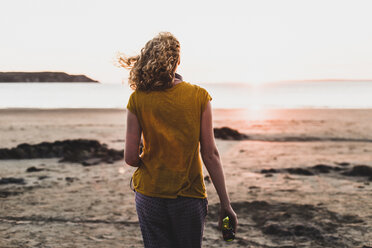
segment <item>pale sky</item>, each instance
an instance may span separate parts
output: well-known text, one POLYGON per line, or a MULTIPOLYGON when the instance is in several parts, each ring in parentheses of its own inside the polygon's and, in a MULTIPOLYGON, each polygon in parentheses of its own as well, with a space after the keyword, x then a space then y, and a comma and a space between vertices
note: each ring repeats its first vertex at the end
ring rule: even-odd
POLYGON ((178 70, 185 80, 193 83, 246 82, 335 78, 372 78, 372 1, 313 0, 309 1, 295 0, 218 1, 214 0, 180 1, 169 1, 76 0, 0 0, 0 19, 1 30, 0 47, 0 71, 63 71, 73 74, 83 74, 105 83, 120 83, 127 80, 128 72, 113 65, 113 61, 117 52, 123 52, 129 55, 136 55, 147 41, 154 37, 160 31, 171 31, 181 42, 181 64, 178 70))

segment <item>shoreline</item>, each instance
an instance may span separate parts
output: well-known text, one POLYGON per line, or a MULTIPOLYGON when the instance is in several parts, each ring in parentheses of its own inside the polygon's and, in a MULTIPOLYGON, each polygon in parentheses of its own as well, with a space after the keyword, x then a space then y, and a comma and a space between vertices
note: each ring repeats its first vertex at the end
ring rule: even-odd
MULTIPOLYGON (((358 108, 333 108, 323 107, 321 108, 317 107, 311 108, 313 107, 306 107, 302 108, 301 107, 297 108, 264 108, 260 109, 244 108, 213 108, 213 110, 222 111, 242 111, 246 110, 258 112, 261 111, 274 111, 278 110, 289 111, 294 110, 292 111, 301 110, 321 110, 319 111, 326 110, 333 110, 337 111, 348 110, 372 110, 372 107, 358 108)), ((0 106, 0 111, 62 111, 60 110, 67 111, 75 111, 77 110, 81 111, 100 110, 126 110, 126 107, 120 108, 121 107, 116 108, 112 107, 104 108, 105 107, 99 108, 96 107, 92 108, 86 107, 88 108, 80 107, 72 108, 68 107, 52 108, 41 108, 29 107, 31 108, 23 107, 17 107, 1 108, 0 106)))

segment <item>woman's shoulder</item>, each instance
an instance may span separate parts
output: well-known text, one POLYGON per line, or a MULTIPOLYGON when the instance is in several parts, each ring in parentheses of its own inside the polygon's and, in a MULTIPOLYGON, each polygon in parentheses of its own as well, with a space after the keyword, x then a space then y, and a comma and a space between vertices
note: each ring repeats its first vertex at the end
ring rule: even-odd
POLYGON ((197 84, 192 83, 184 81, 183 81, 187 87, 196 91, 205 91, 207 90, 203 87, 197 84))

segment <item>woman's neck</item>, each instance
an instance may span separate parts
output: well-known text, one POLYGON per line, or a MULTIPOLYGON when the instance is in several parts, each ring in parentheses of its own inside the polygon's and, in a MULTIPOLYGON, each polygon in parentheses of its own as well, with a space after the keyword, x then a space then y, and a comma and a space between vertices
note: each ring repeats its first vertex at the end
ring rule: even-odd
POLYGON ((175 85, 182 82, 183 80, 182 76, 180 74, 176 73, 175 72, 175 76, 173 81, 173 85, 175 85))
POLYGON ((182 82, 183 80, 183 79, 181 75, 177 73, 175 73, 175 78, 177 78, 181 80, 182 82))

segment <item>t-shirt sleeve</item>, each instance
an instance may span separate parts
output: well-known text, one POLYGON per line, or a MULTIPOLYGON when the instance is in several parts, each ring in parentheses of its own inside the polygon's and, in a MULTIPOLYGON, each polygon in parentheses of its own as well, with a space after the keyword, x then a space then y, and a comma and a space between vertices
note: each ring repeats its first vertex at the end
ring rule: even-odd
POLYGON ((130 96, 128 101, 127 108, 129 111, 136 115, 137 115, 136 107, 135 98, 135 92, 133 92, 130 96))
POLYGON ((206 107, 208 102, 212 100, 212 98, 208 92, 208 91, 203 88, 199 88, 201 89, 201 107, 202 113, 203 113, 206 107))

